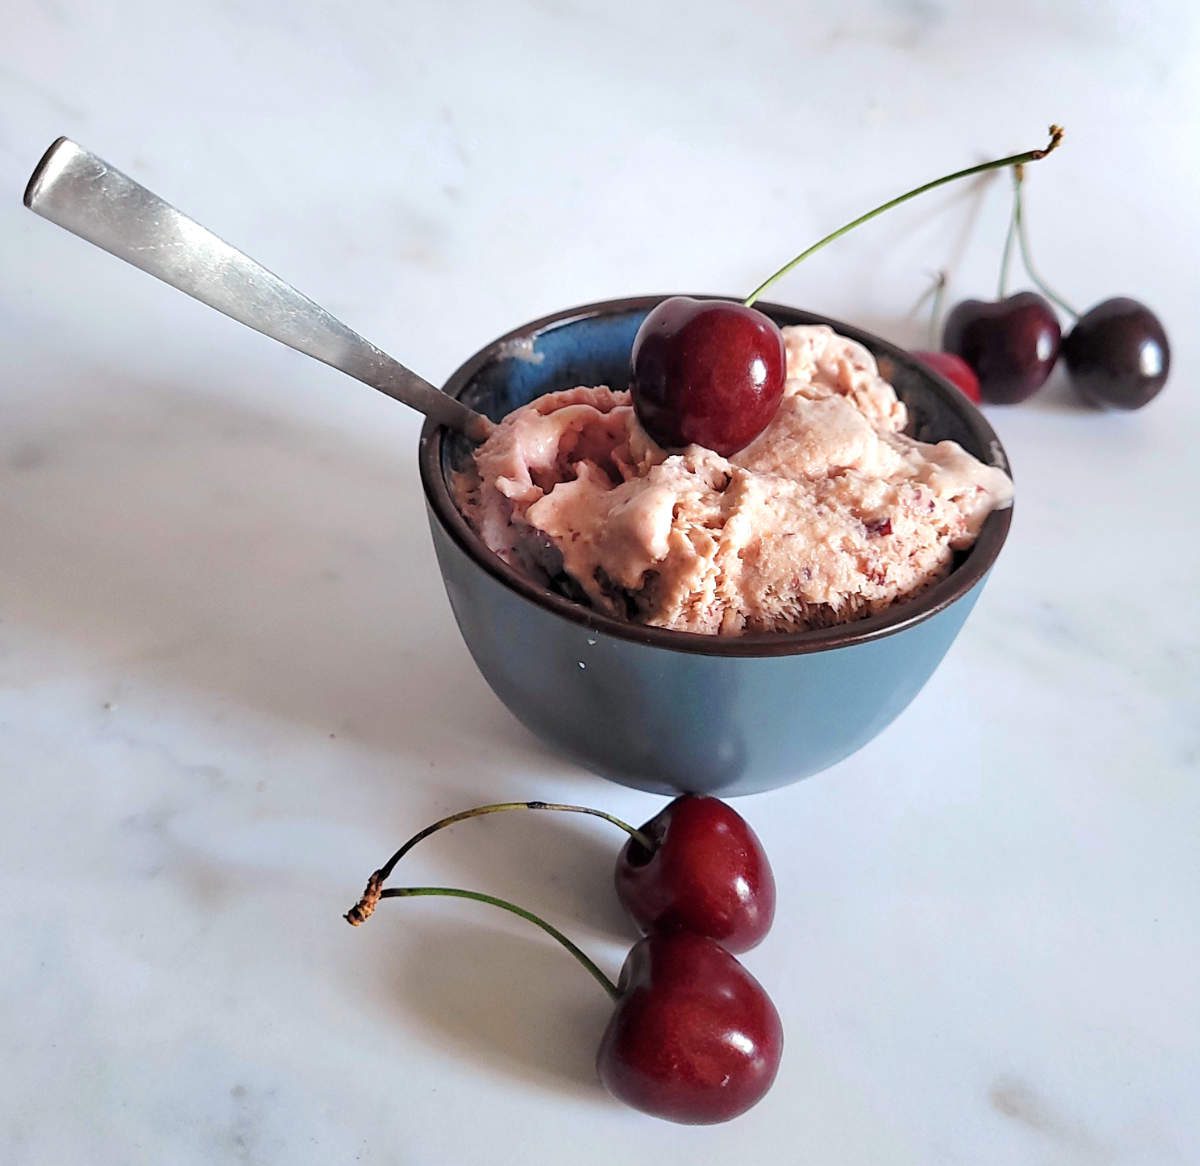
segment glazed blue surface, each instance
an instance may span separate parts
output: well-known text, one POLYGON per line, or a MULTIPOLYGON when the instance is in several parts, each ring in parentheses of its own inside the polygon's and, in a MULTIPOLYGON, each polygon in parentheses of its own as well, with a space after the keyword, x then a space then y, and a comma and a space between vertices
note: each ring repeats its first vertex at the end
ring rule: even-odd
POLYGON ((652 792, 743 795, 784 785, 831 766, 871 740, 909 704, 939 663, 974 604, 979 587, 942 612, 905 631, 864 644, 808 654, 770 657, 719 657, 677 652, 616 638, 565 620, 532 604, 478 567, 434 520, 434 542, 450 602, 465 641, 479 669, 501 700, 531 731, 575 761, 616 782, 652 792))
MULTIPOLYGON (((599 627, 586 609, 573 606, 574 619, 537 603, 482 567, 430 508, 430 526, 446 590, 462 635, 481 673, 505 705, 538 736, 570 758, 611 780, 648 791, 741 795, 785 785, 829 767, 864 745, 905 709, 937 667, 977 599, 984 579, 940 611, 899 631, 864 642, 802 653, 749 656, 712 655, 638 642, 599 627)), ((626 385, 630 345, 645 311, 620 310, 612 315, 557 323, 519 347, 494 346, 463 366, 447 388, 495 419, 544 392, 580 384, 626 385)), ((895 383, 915 416, 910 430, 923 437, 952 437, 987 459, 967 427, 920 372, 894 369, 895 383)), ((451 436, 441 449, 443 475, 468 453, 465 443, 451 436)))
POLYGON ((472 380, 470 388, 461 394, 462 399, 496 420, 528 401, 547 392, 573 386, 607 384, 614 388, 626 388, 630 349, 645 312, 638 311, 600 318, 584 318, 543 331, 533 340, 533 353, 488 362, 472 380))

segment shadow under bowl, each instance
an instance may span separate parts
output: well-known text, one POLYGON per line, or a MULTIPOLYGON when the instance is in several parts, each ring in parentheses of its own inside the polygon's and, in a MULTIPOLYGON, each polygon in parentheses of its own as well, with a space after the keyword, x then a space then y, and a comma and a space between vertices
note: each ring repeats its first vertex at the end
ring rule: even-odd
MULTIPOLYGON (((720 637, 647 627, 607 616, 541 586, 504 562, 486 547, 458 510, 449 484, 452 472, 471 455, 465 438, 427 422, 420 438, 419 463, 432 535, 445 588, 464 641, 486 681, 514 715, 547 744, 607 779, 649 792, 742 795, 784 786, 838 763, 872 739, 910 704, 941 661, 974 605, 1009 531, 1012 509, 995 511, 950 575, 915 598, 869 618, 816 631, 720 637)), ((626 386, 633 338, 647 312, 665 297, 643 296, 581 306, 526 324, 478 351, 451 376, 444 390, 495 420, 546 392, 582 385, 626 386)), ((1003 449, 986 419, 958 389, 890 343, 846 324, 781 305, 755 305, 780 324, 825 324, 868 347, 910 411, 909 434, 923 441, 954 440, 984 462, 1008 468, 1003 449)))

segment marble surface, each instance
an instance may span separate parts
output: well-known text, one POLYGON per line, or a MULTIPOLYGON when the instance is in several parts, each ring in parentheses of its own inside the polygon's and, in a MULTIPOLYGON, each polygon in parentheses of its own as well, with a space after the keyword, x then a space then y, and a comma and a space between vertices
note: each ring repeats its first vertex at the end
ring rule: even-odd
MULTIPOLYGON (((1184 4, 949 5, 930 0, 829 5, 678 3, 632 8, 577 0, 421 5, 46 1, 12 13, 0 59, 0 327, 4 356, 0 442, 0 986, 0 1160, 12 1166, 147 1163, 755 1162, 1154 1166, 1200 1162, 1200 762, 1197 496, 1200 144, 1200 17, 1184 4), (1041 268, 1082 305, 1123 292, 1153 303, 1176 340, 1173 383, 1143 414, 1110 417, 1078 409, 1059 379, 1028 406, 990 411, 1016 466, 1019 502, 1012 539, 964 635, 913 707, 863 752, 814 780, 741 803, 775 860, 783 907, 774 934, 746 962, 775 995, 789 1036, 779 1084, 757 1110, 725 1128, 678 1129, 621 1109, 596 1085, 590 1062, 608 1007, 593 983, 537 933, 469 904, 395 903, 359 933, 339 919, 372 867, 418 825, 481 800, 527 796, 583 800, 640 820, 662 803, 576 771, 521 730, 484 686, 457 636, 431 555, 415 467, 416 419, 398 406, 211 313, 24 212, 17 197, 40 152, 59 133, 73 136, 195 214, 435 381, 498 332, 569 303, 650 290, 745 290, 800 246, 874 202, 939 172, 1040 141, 1050 119, 1067 125, 1064 150, 1029 174, 1029 220, 1041 268)), ((935 268, 951 269, 953 295, 992 294, 1009 197, 1003 179, 929 197, 831 248, 785 282, 776 297, 915 343, 925 327, 912 309, 935 268)), ((461 826, 412 855, 410 878, 488 888, 548 913, 614 971, 630 938, 608 889, 616 837, 601 823, 527 817, 461 826)))

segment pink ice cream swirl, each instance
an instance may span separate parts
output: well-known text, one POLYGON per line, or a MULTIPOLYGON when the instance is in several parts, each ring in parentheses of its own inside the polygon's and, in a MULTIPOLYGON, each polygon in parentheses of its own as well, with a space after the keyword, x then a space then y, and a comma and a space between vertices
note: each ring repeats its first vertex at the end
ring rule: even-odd
POLYGON ((542 582, 552 582, 604 613, 653 626, 722 635, 801 630, 859 619, 914 596, 950 572, 956 553, 972 546, 988 513, 1011 502, 1012 483, 1002 470, 983 464, 950 440, 926 445, 902 434, 908 413, 866 349, 822 325, 784 327, 788 378, 782 403, 772 423, 754 442, 728 459, 696 445, 671 453, 654 444, 638 423, 627 391, 584 386, 546 395, 506 416, 455 484, 461 510, 492 551, 542 582))

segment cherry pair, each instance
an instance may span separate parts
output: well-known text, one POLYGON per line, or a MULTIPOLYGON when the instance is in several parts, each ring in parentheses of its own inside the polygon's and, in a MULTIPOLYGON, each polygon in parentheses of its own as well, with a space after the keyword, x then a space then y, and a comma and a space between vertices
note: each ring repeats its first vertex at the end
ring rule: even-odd
POLYGON ((712 797, 683 796, 672 802, 627 840, 618 857, 614 879, 619 900, 645 936, 629 953, 620 975, 621 1000, 603 1036, 597 1058, 598 1076, 613 1095, 636 1108, 679 1121, 694 1123, 727 1120, 745 1111, 763 1097, 774 1081, 782 1052, 783 1036, 780 1019, 767 993, 733 956, 759 944, 775 917, 775 887, 770 865, 757 837, 744 819, 725 803, 712 797))
MULTIPOLYGON (((1033 395, 1047 380, 1061 352, 1071 384, 1085 401, 1098 407, 1133 410, 1144 406, 1162 390, 1170 369, 1170 345, 1163 325, 1148 307, 1128 297, 1111 297, 1079 316, 1064 340, 1055 311, 1043 296, 1028 290, 996 301, 966 300, 957 305, 947 318, 943 342, 946 352, 931 355, 963 363, 983 400, 995 403, 1018 403, 1033 395)), ((962 381, 949 370, 938 369, 964 388, 962 381)))
POLYGON ((983 400, 1004 404, 1024 401, 1044 385, 1061 354, 1071 383, 1081 398, 1093 406, 1129 410, 1143 407, 1161 391, 1169 375, 1170 345, 1162 324, 1146 305, 1127 297, 1110 297, 1081 315, 1045 284, 1031 263, 1022 205, 1023 169, 1014 166, 1013 210, 1001 265, 1000 290, 997 301, 965 300, 952 310, 945 322, 942 358, 965 363, 983 400), (1003 292, 1014 236, 1030 280, 1046 294, 1024 291, 1007 297, 1003 292), (1076 321, 1064 339, 1052 302, 1076 321))
POLYGON ((597 809, 544 802, 510 802, 477 807, 445 818, 419 832, 371 876, 361 900, 345 917, 355 926, 367 920, 381 898, 439 894, 475 899, 509 911, 537 925, 565 946, 609 992, 616 1006, 598 1049, 596 1070, 613 1096, 657 1117, 692 1124, 720 1122, 740 1115, 762 1098, 775 1078, 782 1050, 782 1028, 774 1006, 761 986, 731 953, 746 951, 762 940, 773 920, 775 899, 774 877, 759 841, 747 823, 726 804, 712 797, 679 797, 639 829, 597 809), (602 817, 623 829, 630 837, 616 860, 615 881, 618 897, 644 936, 628 954, 616 985, 566 936, 537 916, 503 900, 474 891, 433 887, 382 888, 395 866, 418 842, 448 825, 485 814, 522 809, 576 812, 602 817))

